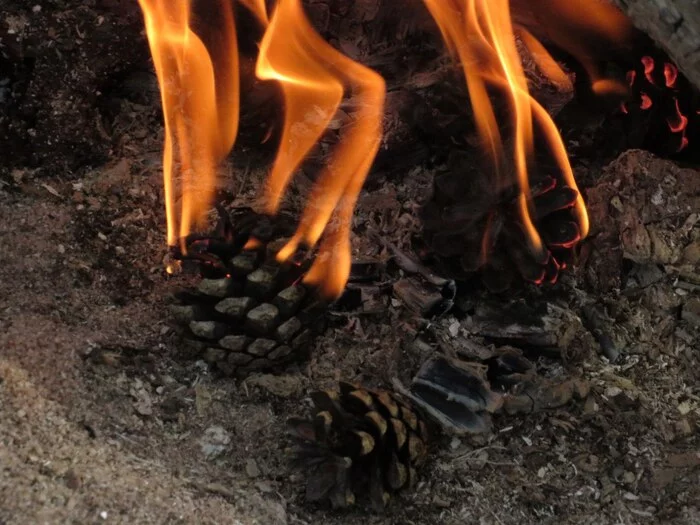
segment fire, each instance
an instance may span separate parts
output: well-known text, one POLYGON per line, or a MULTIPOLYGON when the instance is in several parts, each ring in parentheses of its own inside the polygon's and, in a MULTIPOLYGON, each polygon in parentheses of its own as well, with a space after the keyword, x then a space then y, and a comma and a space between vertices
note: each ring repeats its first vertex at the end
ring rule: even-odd
MULTIPOLYGON (((566 184, 578 191, 574 176, 563 142, 553 121, 546 111, 530 94, 515 40, 516 31, 533 56, 540 70, 558 86, 568 88, 572 83, 537 39, 527 30, 514 24, 509 0, 423 0, 440 29, 447 47, 461 62, 468 87, 477 127, 485 150, 489 154, 498 183, 509 182, 504 148, 507 142, 502 135, 488 94, 495 88, 509 100, 514 126, 511 155, 520 192, 518 205, 521 220, 533 253, 542 259, 546 258, 541 238, 532 221, 532 201, 528 171, 532 163, 534 144, 534 124, 538 125, 544 136, 566 184)), ((617 11, 603 4, 592 9, 584 9, 576 2, 562 0, 561 2, 544 1, 530 4, 537 17, 547 19, 564 16, 571 27, 593 31, 615 39, 615 32, 625 27, 619 20, 617 11)), ((549 36, 557 43, 574 54, 587 66, 598 91, 618 89, 612 82, 600 78, 584 47, 576 40, 569 38, 565 31, 553 29, 549 36)), ((574 206, 582 239, 589 230, 588 218, 583 200, 579 193, 574 206)), ((567 27, 561 19, 546 27, 567 27)))
POLYGON ((282 262, 293 256, 300 246, 314 247, 325 233, 316 259, 304 281, 316 285, 325 296, 336 297, 341 294, 349 276, 351 261, 350 234, 351 222, 356 201, 380 144, 385 93, 385 83, 380 75, 339 53, 317 34, 305 16, 300 0, 280 0, 262 40, 256 71, 258 78, 280 82, 285 102, 284 124, 280 146, 265 188, 266 212, 275 213, 296 170, 326 129, 339 107, 346 90, 352 90, 355 109, 352 122, 345 130, 336 149, 332 152, 312 191, 295 235, 277 255, 282 262))
MULTIPOLYGON (((277 0, 273 11, 267 12, 267 0, 238 0, 265 28, 254 73, 261 80, 278 82, 284 99, 284 117, 279 148, 262 191, 261 205, 268 214, 277 213, 296 172, 327 129, 344 98, 348 97, 350 119, 312 188, 295 234, 277 255, 280 262, 294 261, 298 252, 318 247, 316 259, 304 280, 330 299, 341 295, 350 272, 351 256, 350 233, 355 204, 380 144, 386 87, 381 75, 341 54, 316 33, 305 14, 300 0, 277 0)), ((545 262, 549 256, 534 222, 530 182, 536 127, 546 141, 564 184, 579 192, 561 136, 548 112, 530 95, 516 41, 516 34, 533 57, 538 68, 561 89, 572 89, 572 81, 546 50, 538 36, 512 18, 512 11, 527 5, 546 32, 547 38, 579 59, 588 70, 596 92, 625 90, 623 85, 601 77, 585 43, 589 36, 612 42, 623 40, 630 27, 619 12, 605 3, 576 0, 541 0, 529 3, 517 0, 423 0, 441 31, 448 48, 462 63, 480 139, 491 163, 499 188, 515 183, 519 186, 518 212, 533 253, 545 262), (510 103, 514 133, 504 139, 490 97, 497 92, 510 103)), ((139 0, 146 23, 146 30, 160 86, 165 124, 165 141, 163 159, 169 246, 184 241, 191 229, 201 227, 212 204, 217 166, 232 148, 237 134, 239 111, 239 70, 236 28, 231 0, 208 2, 208 11, 192 14, 192 0, 139 0), (198 34, 196 29, 206 26, 206 33, 198 34)), ((590 228, 583 199, 579 193, 573 206, 582 239, 590 228)), ((674 70, 664 68, 667 85, 675 82, 674 70)), ((254 249, 260 242, 251 238, 245 248, 254 249)))
POLYGON ((163 163, 168 245, 173 246, 180 240, 184 251, 184 240, 193 227, 201 227, 211 206, 214 192, 217 165, 229 152, 237 136, 239 112, 238 79, 238 55, 236 34, 231 6, 226 0, 217 0, 220 16, 207 30, 216 33, 218 45, 207 46, 191 27, 191 3, 186 0, 175 2, 168 0, 139 0, 144 16, 147 35, 160 87, 165 126, 165 138, 163 163))

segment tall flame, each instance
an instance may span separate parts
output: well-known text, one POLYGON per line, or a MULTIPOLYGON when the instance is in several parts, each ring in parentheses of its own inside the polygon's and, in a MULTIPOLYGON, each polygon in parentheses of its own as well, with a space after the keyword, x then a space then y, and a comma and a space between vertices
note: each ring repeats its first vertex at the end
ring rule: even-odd
POLYGON ((284 124, 279 149, 265 188, 266 212, 275 213, 296 170, 329 125, 348 89, 352 92, 355 109, 351 122, 342 133, 337 147, 333 150, 312 191, 295 235, 279 253, 278 259, 282 261, 292 256, 300 246, 314 247, 325 232, 316 260, 305 278, 305 282, 316 285, 325 296, 336 297, 342 293, 350 271, 351 258, 350 237, 351 221, 356 201, 380 144, 385 90, 384 79, 374 71, 346 57, 325 42, 315 31, 307 19, 299 0, 280 0, 262 40, 256 71, 258 78, 279 81, 285 100, 284 124))
MULTIPOLYGON (((529 93, 527 82, 516 45, 516 31, 533 56, 540 70, 560 87, 570 88, 570 81, 536 38, 528 30, 515 24, 511 16, 511 2, 507 0, 423 0, 438 26, 449 50, 461 63, 465 75, 476 124, 484 149, 490 156, 499 183, 507 182, 508 172, 504 149, 506 142, 502 136, 489 95, 495 89, 504 94, 509 101, 514 125, 514 134, 510 154, 520 192, 518 204, 521 220, 534 254, 544 256, 541 238, 532 221, 532 205, 528 169, 532 161, 534 141, 534 123, 538 126, 547 143, 565 184, 578 191, 574 176, 563 141, 550 115, 529 93)), ((562 16, 571 18, 570 25, 580 29, 591 29, 611 38, 620 21, 612 13, 612 7, 596 2, 590 14, 578 0, 544 0, 529 3, 528 7, 534 10, 536 15, 558 13, 562 16), (572 11, 571 2, 579 7, 572 11)), ((574 42, 563 32, 557 31, 555 41, 573 53, 595 73, 595 68, 584 46, 574 42)), ((584 202, 579 193, 574 208, 582 238, 588 234, 589 224, 584 202)), ((614 89, 614 84, 593 74, 592 79, 601 88, 614 89)), ((553 24, 559 27, 566 26, 562 19, 553 24)))
POLYGON ((239 92, 237 40, 231 4, 226 0, 216 0, 219 15, 206 30, 215 32, 216 37, 208 47, 191 27, 191 1, 138 0, 144 15, 146 31, 160 87, 165 126, 165 138, 163 162, 168 244, 172 246, 180 241, 184 250, 184 240, 193 227, 202 226, 206 215, 211 207, 214 191, 217 165, 231 149, 237 135, 239 111, 239 92))

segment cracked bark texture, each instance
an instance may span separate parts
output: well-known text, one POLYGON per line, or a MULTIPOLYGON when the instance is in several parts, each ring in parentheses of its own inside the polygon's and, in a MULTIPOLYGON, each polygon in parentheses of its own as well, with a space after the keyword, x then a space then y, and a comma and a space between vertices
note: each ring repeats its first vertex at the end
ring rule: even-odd
POLYGON ((680 69, 696 86, 700 87, 700 0, 613 0, 631 19, 635 26, 646 33, 665 49, 680 69))

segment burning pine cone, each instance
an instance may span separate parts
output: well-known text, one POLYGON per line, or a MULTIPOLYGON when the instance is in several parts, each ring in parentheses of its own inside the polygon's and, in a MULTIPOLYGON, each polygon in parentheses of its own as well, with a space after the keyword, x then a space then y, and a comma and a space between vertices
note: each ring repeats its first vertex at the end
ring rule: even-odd
POLYGON ((195 289, 186 290, 176 294, 177 304, 170 306, 175 318, 184 325, 185 341, 208 362, 227 374, 244 373, 252 370, 267 369, 306 357, 315 334, 322 322, 328 303, 317 298, 316 291, 300 282, 309 266, 308 262, 277 262, 275 256, 285 243, 291 221, 259 215, 245 209, 231 219, 225 211, 219 210, 220 220, 215 232, 209 237, 191 236, 186 240, 187 254, 175 253, 176 258, 195 261, 203 278, 195 289))
POLYGON ((340 383, 340 391, 314 392, 311 397, 315 405, 311 419, 291 418, 290 426, 297 445, 294 450, 294 463, 307 471, 306 496, 308 501, 330 500, 333 507, 346 507, 355 503, 356 493, 368 493, 373 508, 384 508, 391 494, 412 486, 416 478, 416 468, 423 463, 427 455, 427 428, 417 412, 405 401, 386 391, 373 391, 345 383, 340 383))
POLYGON ((580 239, 580 230, 573 211, 579 192, 560 183, 550 176, 532 187, 533 205, 533 221, 543 243, 542 254, 536 254, 530 249, 526 229, 519 216, 517 187, 495 193, 492 183, 482 176, 473 177, 459 169, 451 169, 435 178, 433 196, 424 209, 423 217, 424 233, 428 250, 436 259, 442 275, 464 280, 479 274, 489 289, 495 292, 503 291, 511 286, 517 275, 533 283, 556 282, 560 271, 571 261, 573 249, 580 239))

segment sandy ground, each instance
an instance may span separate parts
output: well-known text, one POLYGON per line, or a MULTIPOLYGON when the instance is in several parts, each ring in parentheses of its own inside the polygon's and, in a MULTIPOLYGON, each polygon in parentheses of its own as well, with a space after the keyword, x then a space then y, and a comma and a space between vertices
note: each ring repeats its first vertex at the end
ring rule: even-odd
MULTIPOLYGON (((164 298, 180 284, 167 279, 163 271, 162 217, 157 162, 151 154, 137 159, 116 161, 77 180, 33 178, 31 172, 15 172, 15 179, 0 193, 0 523, 365 523, 697 523, 700 518, 700 467, 697 327, 678 314, 697 291, 683 294, 673 305, 663 303, 677 295, 678 277, 664 274, 636 298, 617 295, 616 341, 624 346, 621 365, 609 365, 592 347, 583 361, 566 369, 591 381, 593 391, 587 402, 529 416, 496 417, 494 433, 484 437, 438 439, 416 490, 395 500, 382 515, 358 509, 343 513, 304 504, 300 474, 288 470, 284 418, 305 411, 305 394, 312 387, 326 387, 339 378, 387 383, 386 366, 401 350, 401 333, 368 315, 334 324, 318 344, 311 361, 277 376, 260 373, 242 382, 213 376, 202 362, 184 358, 165 311, 164 298)), ((377 194, 401 200, 406 188, 388 186, 361 202, 365 210, 377 202, 377 194)), ((449 326, 455 319, 447 317, 436 324, 449 326)))

